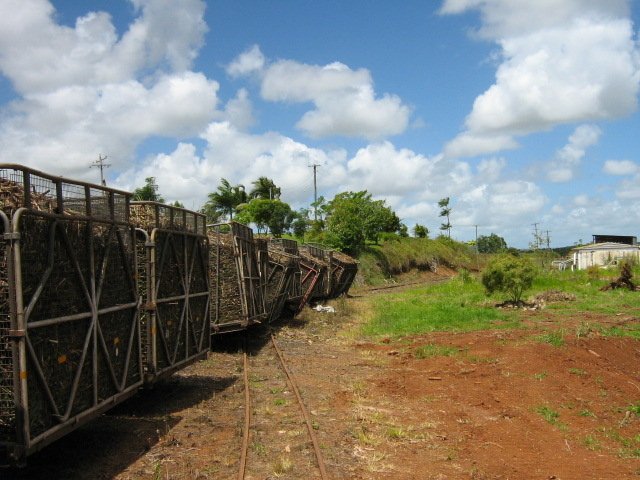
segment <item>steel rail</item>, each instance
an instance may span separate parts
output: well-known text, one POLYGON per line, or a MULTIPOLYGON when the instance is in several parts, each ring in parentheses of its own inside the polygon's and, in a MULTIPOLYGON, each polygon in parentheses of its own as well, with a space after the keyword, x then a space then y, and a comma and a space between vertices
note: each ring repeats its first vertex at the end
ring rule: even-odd
POLYGON ((271 333, 270 337, 274 348, 280 361, 282 367, 295 394, 307 427, 308 432, 312 442, 317 461, 318 467, 320 471, 321 480, 328 480, 328 477, 322 455, 317 438, 314 432, 313 426, 307 410, 304 404, 293 375, 287 367, 284 357, 275 340, 275 336, 271 333))
POLYGON ((246 469, 246 463, 249 439, 249 433, 251 421, 251 412, 250 395, 248 377, 248 361, 246 351, 243 354, 244 385, 245 395, 245 417, 240 462, 238 477, 238 480, 244 480, 246 469))

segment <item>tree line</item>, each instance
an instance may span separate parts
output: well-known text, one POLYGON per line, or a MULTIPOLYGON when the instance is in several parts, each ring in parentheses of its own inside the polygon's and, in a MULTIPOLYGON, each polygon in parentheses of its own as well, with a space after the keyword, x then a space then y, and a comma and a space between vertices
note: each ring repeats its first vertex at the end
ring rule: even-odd
MULTIPOLYGON (((254 225, 258 234, 269 234, 275 237, 290 234, 307 242, 318 242, 356 256, 370 243, 377 244, 380 240, 392 237, 409 237, 408 228, 384 200, 375 200, 368 191, 338 193, 328 202, 322 195, 308 209, 304 208, 294 211, 289 204, 281 200, 281 190, 272 179, 262 176, 252 182, 249 191, 242 184, 235 184, 222 177, 216 190, 208 194, 207 200, 199 211, 206 216, 208 225, 234 220, 241 223, 254 225)), ((134 190, 134 200, 165 202, 153 177, 147 177, 143 186, 134 190)), ((480 253, 494 253, 508 249, 505 240, 493 233, 488 236, 482 236, 477 239, 477 248, 480 253)), ((450 237, 452 226, 450 220, 451 211, 450 200, 448 196, 439 201, 440 215, 443 221, 440 227, 441 234, 450 237)), ((428 238, 430 231, 425 225, 416 224, 411 232, 417 238, 428 238)), ((172 205, 184 208, 182 204, 176 201, 172 205)))

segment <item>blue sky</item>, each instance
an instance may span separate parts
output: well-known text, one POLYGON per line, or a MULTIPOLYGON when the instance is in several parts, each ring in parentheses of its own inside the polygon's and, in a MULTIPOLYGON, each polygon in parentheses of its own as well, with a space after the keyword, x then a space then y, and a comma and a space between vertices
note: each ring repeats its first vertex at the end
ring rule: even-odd
POLYGON ((130 191, 153 175, 164 197, 198 210, 222 178, 247 186, 259 176, 269 176, 282 188, 283 198, 296 208, 307 207, 314 197, 311 164, 318 163, 318 189, 327 199, 344 190, 366 190, 389 203, 411 229, 417 222, 427 226, 433 235, 439 233, 438 199, 451 197, 453 237, 463 241, 496 232, 512 246, 525 247, 533 241, 533 224, 549 234, 551 245, 562 246, 590 240, 592 234, 640 235, 640 118, 637 111, 640 84, 639 5, 638 0, 460 0, 387 2, 383 1, 315 1, 89 0, 3 0, 0 4, 0 162, 21 163, 53 174, 99 182, 98 171, 88 166, 101 154, 108 156, 107 184, 130 191))

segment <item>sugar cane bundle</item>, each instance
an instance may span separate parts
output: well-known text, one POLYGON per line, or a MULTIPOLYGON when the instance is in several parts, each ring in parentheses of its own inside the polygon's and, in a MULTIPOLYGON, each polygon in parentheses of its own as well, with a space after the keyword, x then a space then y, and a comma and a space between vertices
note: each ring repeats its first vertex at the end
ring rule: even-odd
POLYGON ((55 191, 37 192, 33 187, 30 196, 30 205, 25 204, 25 192, 22 184, 5 178, 0 178, 0 201, 4 212, 10 217, 18 208, 25 207, 38 211, 50 213, 54 213, 57 206, 55 195, 55 191))
POLYGON ((240 277, 234 251, 234 238, 232 234, 213 231, 209 230, 208 235, 209 241, 210 263, 209 263, 212 310, 214 317, 214 324, 222 324, 236 322, 242 322, 244 318, 242 304, 240 277))

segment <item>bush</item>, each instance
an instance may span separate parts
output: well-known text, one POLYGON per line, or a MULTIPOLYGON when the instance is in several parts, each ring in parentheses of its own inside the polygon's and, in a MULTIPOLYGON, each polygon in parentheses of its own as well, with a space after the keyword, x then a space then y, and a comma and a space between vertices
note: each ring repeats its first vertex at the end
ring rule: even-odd
POLYGON ((528 259, 509 255, 499 255, 490 262, 482 276, 482 282, 488 295, 498 292, 503 292, 509 295, 509 300, 517 303, 521 302, 524 292, 531 287, 536 275, 536 268, 528 259))

